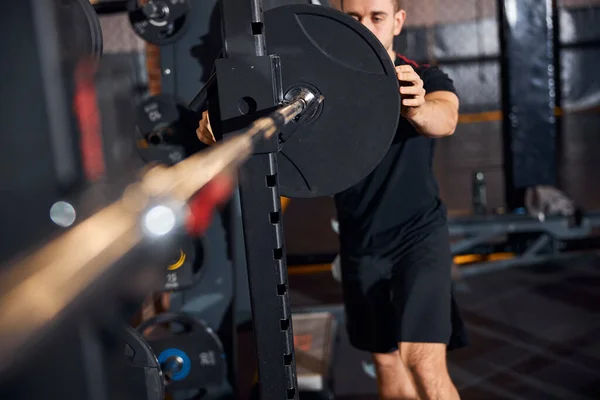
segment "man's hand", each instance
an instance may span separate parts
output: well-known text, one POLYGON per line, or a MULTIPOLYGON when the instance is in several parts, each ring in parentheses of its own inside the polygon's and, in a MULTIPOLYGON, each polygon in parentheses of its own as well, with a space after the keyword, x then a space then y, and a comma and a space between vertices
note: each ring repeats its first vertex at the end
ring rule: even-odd
POLYGON ((212 145, 216 143, 216 140, 212 131, 209 118, 208 111, 204 111, 202 114, 202 118, 196 131, 197 136, 199 140, 203 143, 207 145, 212 145))
POLYGON ((405 117, 415 128, 421 135, 432 138, 442 137, 452 135, 456 128, 458 120, 459 99, 455 94, 449 91, 435 91, 431 93, 426 93, 423 81, 410 65, 404 65, 396 67, 397 76, 400 83, 399 91, 402 98, 401 115, 405 117))
POLYGON ((415 72, 412 66, 408 65, 402 65, 396 67, 397 76, 400 83, 399 91, 402 97, 401 115, 408 119, 409 121, 413 121, 418 116, 426 102, 425 97, 426 93, 423 82, 419 75, 415 72))

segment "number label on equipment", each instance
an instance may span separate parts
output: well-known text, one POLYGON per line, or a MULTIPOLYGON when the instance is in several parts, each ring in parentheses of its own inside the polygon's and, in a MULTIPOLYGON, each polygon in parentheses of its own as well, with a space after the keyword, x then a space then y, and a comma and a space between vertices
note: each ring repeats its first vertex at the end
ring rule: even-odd
POLYGON ((173 272, 169 273, 167 273, 166 278, 166 282, 165 286, 167 289, 176 288, 178 285, 178 278, 177 273, 173 272))
POLYGON ((159 105, 156 103, 150 103, 144 107, 144 111, 147 115, 148 119, 152 122, 154 122, 158 121, 163 117, 159 109, 159 105))
POLYGON ((143 20, 145 21, 140 21, 135 23, 134 26, 136 30, 140 31, 144 31, 145 29, 148 25, 149 24, 148 21, 147 21, 143 20))
POLYGON ((212 366, 216 365, 216 359, 215 355, 213 351, 210 351, 206 352, 200 353, 199 357, 200 363, 203 366, 212 366))
POLYGON ((162 116, 158 110, 154 110, 148 113, 148 117, 151 122, 155 122, 161 119, 162 117, 162 116))

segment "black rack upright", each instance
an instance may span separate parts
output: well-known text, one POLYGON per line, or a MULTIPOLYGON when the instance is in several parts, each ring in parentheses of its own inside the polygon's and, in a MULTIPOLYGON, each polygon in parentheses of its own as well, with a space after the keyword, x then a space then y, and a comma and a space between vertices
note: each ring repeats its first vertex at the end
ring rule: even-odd
MULTIPOLYGON (((258 371, 261 399, 266 400, 297 399, 298 395, 293 340, 293 336, 287 279, 287 273, 278 182, 278 145, 276 135, 270 142, 262 143, 240 171, 240 194, 254 333, 257 351, 258 371)), ((267 55, 267 43, 264 30, 262 0, 222 0, 223 58, 216 61, 216 68, 220 118, 224 135, 240 128, 244 117, 239 114, 266 111, 278 105, 283 97, 280 78, 279 58, 267 55)))

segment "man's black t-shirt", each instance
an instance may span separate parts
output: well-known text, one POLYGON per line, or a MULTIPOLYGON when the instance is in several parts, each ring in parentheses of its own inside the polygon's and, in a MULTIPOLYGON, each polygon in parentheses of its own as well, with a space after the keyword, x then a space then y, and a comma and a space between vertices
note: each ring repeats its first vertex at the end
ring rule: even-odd
MULTIPOLYGON (((412 233, 435 227, 445 223, 446 210, 439 198, 439 190, 432 168, 435 140, 421 136, 405 118, 401 117, 393 143, 385 157, 372 173, 356 185, 345 191, 336 195, 335 200, 338 215, 341 245, 344 250, 355 254, 368 253, 397 243, 412 233)), ((423 80, 426 93, 445 91, 456 92, 452 80, 438 68, 419 64, 398 55, 395 62, 396 66, 410 64, 423 80)))

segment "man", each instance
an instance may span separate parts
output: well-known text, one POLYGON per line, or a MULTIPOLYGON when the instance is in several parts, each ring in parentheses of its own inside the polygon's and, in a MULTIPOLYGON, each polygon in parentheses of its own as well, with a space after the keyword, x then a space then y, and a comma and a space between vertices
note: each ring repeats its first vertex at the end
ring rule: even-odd
MULTIPOLYGON (((448 373, 446 362, 446 350, 465 345, 463 326, 453 299, 451 273, 452 258, 450 251, 445 208, 440 200, 437 183, 432 170, 432 164, 435 139, 453 134, 457 125, 459 101, 451 80, 438 68, 419 65, 395 53, 392 40, 401 32, 406 16, 399 0, 341 0, 340 9, 365 25, 381 42, 396 65, 402 99, 401 117, 395 140, 380 165, 365 179, 353 187, 335 196, 339 225, 341 269, 348 334, 353 347, 373 353, 381 399, 460 399, 448 373)), ((207 144, 215 142, 206 113, 197 132, 200 139, 207 144)))
POLYGON ((406 16, 399 0, 341 0, 340 9, 365 25, 382 43, 396 66, 402 100, 401 118, 395 140, 381 164, 362 182, 335 196, 339 227, 341 268, 348 335, 353 346, 372 353, 381 399, 459 399, 459 395, 449 376, 446 361, 446 349, 465 345, 463 327, 453 299, 451 275, 451 258, 445 208, 439 198, 438 187, 432 168, 435 139, 452 135, 457 125, 459 102, 452 81, 438 68, 420 65, 396 54, 393 48, 394 37, 401 32, 406 16))

